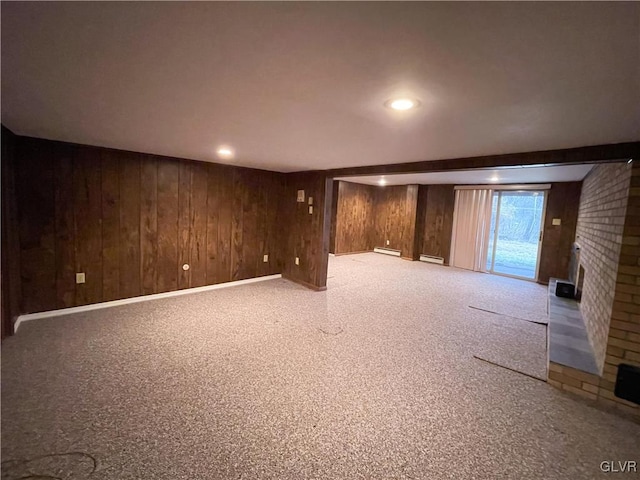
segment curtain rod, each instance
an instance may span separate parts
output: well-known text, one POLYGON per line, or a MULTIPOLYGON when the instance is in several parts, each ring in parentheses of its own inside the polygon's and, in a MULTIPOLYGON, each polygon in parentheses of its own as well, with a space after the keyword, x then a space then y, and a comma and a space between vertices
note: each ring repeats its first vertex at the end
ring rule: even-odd
POLYGON ((524 190, 528 191, 533 190, 549 190, 552 184, 548 183, 546 184, 524 184, 502 185, 458 185, 453 188, 456 190, 466 190, 471 189, 476 190, 480 190, 484 189, 489 190, 524 190))

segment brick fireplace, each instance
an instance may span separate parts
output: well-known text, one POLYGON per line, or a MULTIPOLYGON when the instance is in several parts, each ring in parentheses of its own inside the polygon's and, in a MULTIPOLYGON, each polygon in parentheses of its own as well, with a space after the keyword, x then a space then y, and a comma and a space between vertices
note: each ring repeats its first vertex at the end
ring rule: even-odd
POLYGON ((640 160, 630 163, 624 162, 597 165, 584 180, 580 202, 575 242, 572 249, 569 277, 578 292, 582 294, 579 310, 584 322, 597 367, 593 373, 552 361, 549 365, 549 383, 553 385, 599 403, 614 407, 640 419, 640 405, 618 398, 614 392, 620 363, 640 367, 640 160))

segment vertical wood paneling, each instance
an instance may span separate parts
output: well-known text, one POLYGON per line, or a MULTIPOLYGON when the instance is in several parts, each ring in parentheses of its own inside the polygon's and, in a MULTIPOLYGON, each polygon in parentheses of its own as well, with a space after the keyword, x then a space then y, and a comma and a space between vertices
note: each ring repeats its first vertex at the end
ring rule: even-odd
POLYGON ((74 196, 73 183, 73 164, 74 148, 63 145, 55 145, 55 165, 54 169, 55 195, 54 203, 55 207, 56 257, 56 308, 66 308, 76 305, 76 286, 75 279, 76 267, 75 244, 74 196))
POLYGON ((414 260, 418 260, 422 251, 424 241, 426 214, 427 205, 428 185, 418 185, 418 193, 416 217, 415 237, 414 244, 414 260))
POLYGON ((326 178, 323 173, 307 172, 286 175, 285 193, 281 202, 282 223, 287 225, 288 229, 285 240, 285 249, 283 255, 283 273, 286 277, 315 289, 326 289, 327 266, 330 230, 330 204, 325 204, 325 197, 330 201, 332 190, 331 180, 326 178), (296 192, 301 189, 305 190, 305 201, 311 195, 314 199, 313 215, 308 213, 308 202, 300 203, 296 201, 296 192), (295 265, 295 256, 300 257, 300 265, 295 265))
POLYGON ((420 223, 417 218, 419 185, 380 187, 339 181, 336 226, 335 253, 350 253, 371 250, 376 247, 386 247, 400 250, 403 257, 409 259, 418 259, 419 249, 417 241, 421 239, 421 232, 416 231, 416 225, 420 223))
POLYGON ((15 178, 17 169, 17 146, 18 138, 2 125, 1 142, 1 215, 1 247, 2 251, 1 268, 1 288, 2 338, 12 334, 14 322, 20 313, 21 307, 20 243, 17 212, 17 203, 15 178))
POLYGON ((233 199, 233 176, 234 169, 227 167, 221 167, 219 182, 219 217, 218 240, 218 281, 225 282, 232 280, 232 247, 233 215, 234 204, 233 199))
POLYGON ((418 249, 416 245, 416 217, 418 208, 418 185, 408 185, 406 188, 406 193, 402 224, 403 233, 401 251, 401 257, 412 260, 417 260, 419 257, 418 249))
POLYGON ((120 297, 125 298, 141 295, 141 276, 140 265, 141 261, 140 242, 140 195, 141 175, 140 156, 133 154, 122 154, 119 160, 120 186, 120 199, 119 203, 120 215, 120 238, 119 261, 120 297))
POLYGON ((80 305, 94 303, 102 301, 103 295, 102 221, 102 187, 100 158, 96 151, 86 148, 78 148, 74 157, 74 192, 75 228, 76 272, 85 272, 85 283, 76 285, 76 303, 80 305))
POLYGON ((190 217, 190 264, 191 280, 190 287, 197 287, 206 285, 206 267, 207 239, 207 216, 208 174, 206 165, 202 163, 193 163, 191 172, 192 178, 192 191, 190 217))
POLYGON ((243 209, 244 193, 242 187, 242 171, 234 171, 233 176, 233 184, 232 188, 233 194, 233 202, 231 232, 232 237, 231 252, 231 279, 235 281, 241 279, 242 275, 243 260, 242 256, 243 250, 243 217, 244 213, 243 209))
POLYGON ((191 224, 190 220, 191 202, 191 162, 180 162, 179 167, 179 191, 178 214, 178 264, 176 267, 178 274, 178 289, 189 288, 191 283, 191 275, 190 270, 184 270, 182 265, 190 265, 190 246, 191 224))
POLYGON ((445 264, 449 264, 450 247, 451 243, 453 223, 453 215, 455 199, 454 189, 454 185, 429 185, 427 189, 427 193, 422 246, 421 253, 445 258, 445 264))
POLYGON ((156 293, 171 291, 178 289, 178 244, 178 217, 179 175, 180 171, 178 162, 159 158, 157 176, 157 209, 158 247, 156 289, 156 293))
POLYGON ((219 241, 218 233, 220 218, 219 212, 221 203, 220 194, 220 187, 221 169, 216 165, 209 165, 207 171, 207 221, 206 276, 208 285, 220 282, 219 261, 218 245, 219 241))
POLYGON ((115 300, 120 298, 120 260, 119 256, 120 248, 120 219, 119 162, 117 156, 109 151, 101 151, 102 195, 102 235, 103 271, 103 301, 115 300))
POLYGON ((18 152, 17 166, 22 167, 23 158, 30 168, 19 168, 17 175, 17 188, 20 194, 17 204, 21 250, 20 251, 22 294, 22 311, 38 311, 45 310, 56 303, 55 276, 55 216, 52 163, 46 158, 46 145, 42 141, 26 142, 20 140, 18 144, 18 152))
POLYGON ((284 230, 281 225, 281 220, 278 215, 279 209, 279 204, 284 188, 282 177, 280 174, 271 174, 270 181, 267 191, 265 208, 266 212, 266 247, 264 253, 269 255, 266 274, 273 274, 282 272, 282 247, 285 243, 281 241, 280 236, 284 230))
POLYGON ((339 181, 337 190, 339 200, 336 207, 335 234, 335 242, 334 253, 339 254, 370 251, 375 247, 373 226, 377 216, 374 211, 375 199, 378 187, 341 181, 339 181))
POLYGON ((314 212, 319 213, 314 219, 314 230, 319 233, 319 237, 315 243, 317 250, 315 254, 316 265, 315 286, 326 289, 328 270, 328 261, 330 234, 331 212, 332 192, 333 194, 332 179, 323 174, 319 174, 318 185, 319 189, 318 194, 317 203, 315 202, 314 212))
POLYGON ((407 218, 405 214, 407 186, 389 186, 387 187, 377 187, 376 204, 374 207, 376 220, 375 224, 374 239, 374 246, 385 246, 393 249, 402 250, 403 246, 403 239, 405 235, 407 218), (385 245, 387 240, 389 240, 389 244, 385 245))
POLYGON ((154 159, 144 155, 141 162, 140 217, 141 272, 142 294, 144 295, 156 293, 157 259, 158 232, 157 231, 157 163, 154 159))
POLYGON ((257 192, 256 238, 257 250, 255 256, 255 269, 256 275, 260 276, 268 274, 269 267, 268 263, 263 262, 263 255, 268 253, 267 217, 268 189, 269 191, 272 176, 269 174, 265 174, 262 179, 258 179, 257 192))
POLYGON ((247 172, 243 177, 243 237, 241 253, 242 264, 240 278, 244 279, 256 276, 258 269, 258 257, 261 253, 258 219, 259 186, 258 177, 251 172, 247 172))
POLYGON ((451 227, 453 208, 453 186, 420 186, 416 185, 384 187, 356 184, 340 181, 338 191, 335 249, 335 253, 348 253, 367 250, 383 246, 400 250, 403 257, 414 260, 418 259, 420 253, 426 253, 423 245, 428 244, 428 251, 433 249, 433 245, 437 245, 437 251, 448 252, 451 235, 451 227), (427 202, 428 192, 433 187, 433 191, 431 203, 427 202))
POLYGON ((332 187, 332 197, 331 220, 330 240, 329 251, 331 253, 336 253, 336 236, 337 228, 338 206, 339 191, 340 181, 336 180, 333 180, 332 187))
POLYGON ((538 281, 542 283, 548 283, 550 277, 568 278, 571 247, 574 242, 581 194, 582 182, 564 182, 562 183, 553 183, 547 194, 546 214, 544 220, 544 233, 541 248, 538 281), (552 224, 553 218, 561 218, 561 225, 556 226, 552 224))
MULTIPOLYGON (((30 139, 26 138, 19 160, 20 187, 15 197, 23 206, 19 245, 26 264, 20 271, 21 283, 26 292, 21 311, 28 313, 209 284, 281 272, 284 247, 282 243, 283 218, 278 208, 285 187, 283 174, 148 155, 30 139), (85 272, 86 284, 75 285, 75 272, 85 272), (264 254, 269 254, 269 262, 261 262, 264 254), (191 265, 188 271, 181 269, 184 263, 191 265)), ((316 279, 322 273, 321 245, 301 235, 300 250, 306 270, 316 279)), ((317 230, 319 218, 305 216, 302 211, 300 218, 317 230)))

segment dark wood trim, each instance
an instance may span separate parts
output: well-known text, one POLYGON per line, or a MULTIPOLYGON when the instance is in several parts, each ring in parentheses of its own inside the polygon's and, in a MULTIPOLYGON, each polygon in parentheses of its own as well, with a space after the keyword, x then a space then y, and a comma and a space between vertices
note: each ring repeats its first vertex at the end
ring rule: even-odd
POLYGON ((527 165, 553 166, 557 165, 581 163, 594 163, 625 160, 631 158, 640 158, 640 141, 623 143, 531 152, 527 152, 445 159, 394 164, 363 166, 325 170, 324 173, 332 177, 386 174, 432 172, 454 170, 499 168, 527 165))
POLYGON ((305 287, 311 290, 320 292, 321 291, 325 291, 327 290, 327 286, 317 286, 299 279, 297 279, 288 275, 283 273, 282 278, 305 287))

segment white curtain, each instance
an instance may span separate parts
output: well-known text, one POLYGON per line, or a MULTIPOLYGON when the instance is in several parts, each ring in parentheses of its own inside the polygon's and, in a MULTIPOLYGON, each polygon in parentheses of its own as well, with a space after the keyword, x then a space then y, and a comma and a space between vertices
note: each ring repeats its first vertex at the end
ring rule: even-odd
POLYGON ((451 266, 477 271, 486 271, 487 254, 490 229, 493 189, 456 189, 451 252, 451 266))

